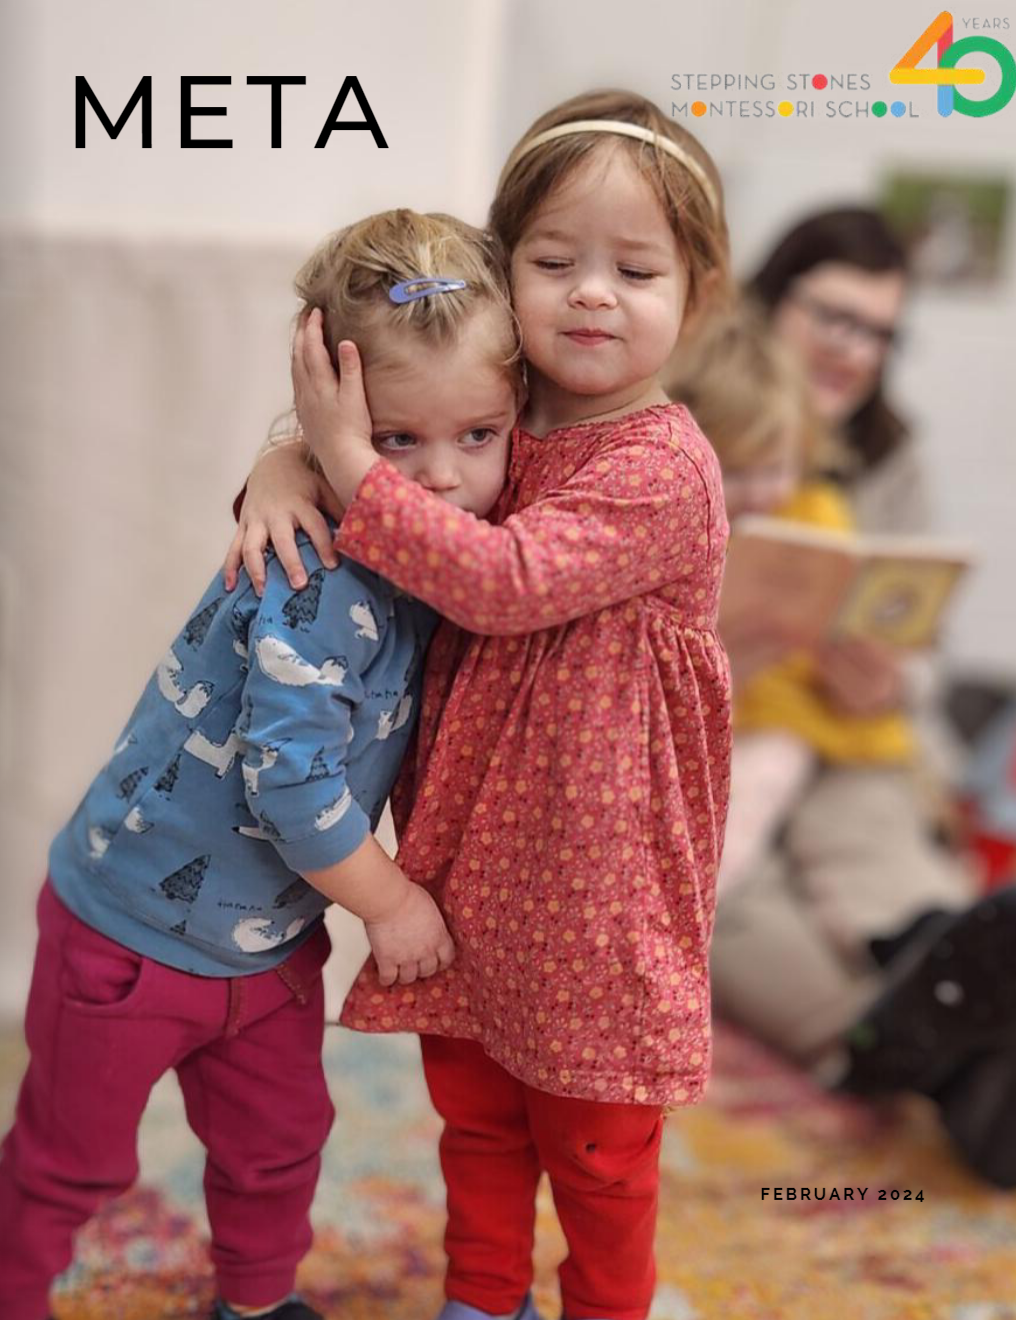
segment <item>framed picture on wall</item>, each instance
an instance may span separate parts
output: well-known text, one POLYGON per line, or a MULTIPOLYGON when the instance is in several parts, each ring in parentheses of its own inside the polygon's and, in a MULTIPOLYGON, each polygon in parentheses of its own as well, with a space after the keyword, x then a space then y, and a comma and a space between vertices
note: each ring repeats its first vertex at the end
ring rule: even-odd
POLYGON ((998 279, 1003 266, 1006 227, 1011 188, 1009 180, 1001 175, 942 172, 922 172, 900 169, 885 176, 881 190, 881 208, 910 250, 916 276, 925 283, 942 286, 987 285, 998 279))

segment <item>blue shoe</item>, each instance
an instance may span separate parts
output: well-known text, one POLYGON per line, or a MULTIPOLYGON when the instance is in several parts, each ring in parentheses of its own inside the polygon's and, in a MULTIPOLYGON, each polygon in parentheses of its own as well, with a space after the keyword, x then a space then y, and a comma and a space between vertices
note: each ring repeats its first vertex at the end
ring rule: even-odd
MULTIPOLYGON (((491 1314, 480 1310, 465 1303, 455 1300, 448 1300, 438 1315, 435 1320, 494 1320, 491 1314)), ((527 1295, 522 1305, 511 1320, 541 1320, 532 1298, 531 1294, 527 1295)))

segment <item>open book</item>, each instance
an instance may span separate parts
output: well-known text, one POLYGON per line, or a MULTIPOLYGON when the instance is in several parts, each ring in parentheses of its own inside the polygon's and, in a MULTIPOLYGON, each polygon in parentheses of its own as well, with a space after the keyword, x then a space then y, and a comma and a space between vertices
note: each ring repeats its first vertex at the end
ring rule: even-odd
POLYGON ((738 520, 732 532, 720 608, 721 626, 755 616, 802 648, 808 648, 831 636, 861 636, 907 649, 925 648, 935 641, 948 599, 973 558, 966 548, 933 539, 887 535, 875 536, 826 530, 777 518, 752 515, 738 520))

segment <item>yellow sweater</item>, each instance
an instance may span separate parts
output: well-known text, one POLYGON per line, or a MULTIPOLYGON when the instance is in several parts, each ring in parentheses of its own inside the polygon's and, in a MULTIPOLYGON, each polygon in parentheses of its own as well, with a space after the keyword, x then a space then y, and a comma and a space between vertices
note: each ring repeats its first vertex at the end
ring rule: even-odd
MULTIPOLYGON (((816 665, 810 654, 797 653, 756 675, 735 698, 735 729, 742 731, 780 728, 797 735, 827 760, 838 763, 888 763, 909 761, 914 753, 913 734, 908 720, 897 712, 871 716, 853 716, 837 710, 827 701, 816 681, 816 665)), ((835 486, 825 481, 805 484, 777 514, 788 520, 841 531, 853 531, 853 521, 848 505, 835 486)))

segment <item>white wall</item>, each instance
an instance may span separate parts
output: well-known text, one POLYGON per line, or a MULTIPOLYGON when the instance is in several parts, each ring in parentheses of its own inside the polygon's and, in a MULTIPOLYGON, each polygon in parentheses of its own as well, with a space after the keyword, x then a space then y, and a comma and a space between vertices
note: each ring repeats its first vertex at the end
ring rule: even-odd
MULTIPOLYGON (((322 232, 376 207, 403 203, 482 219, 502 158, 533 116, 561 97, 597 85, 631 85, 669 107, 672 72, 866 72, 888 100, 887 69, 932 16, 921 0, 858 0, 847 9, 789 0, 723 0, 710 6, 640 0, 326 0, 179 0, 171 6, 112 0, 8 0, 3 10, 0 148, 6 163, 0 199, 0 304, 5 342, 0 381, 0 794, 6 870, 4 927, 0 928, 0 1010, 18 1006, 32 950, 31 904, 49 841, 101 760, 153 662, 219 560, 231 529, 229 501, 270 418, 286 401, 291 273, 322 232), (87 149, 74 149, 74 77, 82 72, 115 114, 144 72, 154 77, 154 147, 144 152, 136 120, 113 143, 91 122, 87 149), (228 118, 194 121, 199 135, 234 137, 232 152, 179 148, 179 79, 182 74, 231 74, 232 87, 206 90, 205 103, 229 105, 228 118), (358 75, 391 146, 379 152, 366 134, 335 135, 324 151, 312 145, 345 73, 358 75), (268 90, 244 84, 255 73, 303 73, 308 86, 284 92, 283 149, 269 148, 268 90)), ((964 598, 950 645, 959 663, 1016 672, 1016 621, 1010 609, 1016 471, 1006 388, 1016 312, 1011 259, 1002 285, 981 297, 918 296, 913 305, 914 344, 897 372, 900 397, 918 422, 944 526, 981 546, 985 565, 964 598)), ((918 121, 697 120, 725 175, 737 265, 746 271, 785 224, 806 209, 868 194, 891 164, 972 165, 1011 174, 1013 107, 989 120, 939 119, 924 92, 918 121)))
MULTIPOLYGON (((15 188, 5 191, 0 218, 62 229, 249 238, 287 238, 310 242, 351 216, 403 203, 422 209, 458 209, 467 218, 482 218, 487 201, 475 163, 489 154, 490 115, 496 99, 497 55, 505 9, 503 0, 374 0, 369 4, 338 0, 176 0, 171 4, 140 4, 127 0, 5 0, 5 26, 12 37, 4 61, 4 96, 14 112, 6 117, 0 142, 13 159, 15 188), (153 146, 141 148, 140 107, 114 142, 89 109, 86 148, 75 148, 75 80, 84 75, 114 122, 144 73, 153 76, 153 146), (390 147, 379 151, 368 132, 335 133, 323 149, 313 147, 347 73, 357 76, 390 147), (194 137, 233 139, 233 149, 180 149, 180 77, 184 75, 231 75, 231 86, 194 87, 194 106, 227 106, 227 116, 193 118, 194 137), (271 149, 269 88, 246 86, 247 75, 305 75, 307 86, 282 88, 282 148, 271 149)), ((348 99, 341 118, 361 118, 353 98, 348 99)))

